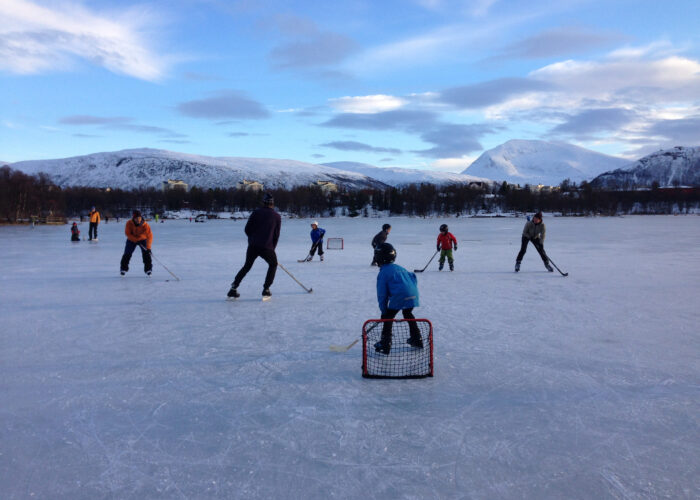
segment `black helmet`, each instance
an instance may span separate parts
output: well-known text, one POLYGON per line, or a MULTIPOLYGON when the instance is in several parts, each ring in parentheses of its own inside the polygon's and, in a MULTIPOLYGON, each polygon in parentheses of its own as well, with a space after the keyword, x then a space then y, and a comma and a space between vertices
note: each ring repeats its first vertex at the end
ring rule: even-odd
POLYGON ((388 264, 394 262, 397 254, 396 251, 392 245, 388 243, 382 243, 375 248, 375 261, 380 265, 388 264))
POLYGON ((274 198, 272 194, 270 193, 265 193, 263 196, 263 203, 266 205, 270 205, 274 204, 274 198))
POLYGON ((439 229, 441 233, 442 232, 446 232, 448 231, 448 227, 447 224, 442 224, 439 229))
POLYGON ((389 224, 383 224, 382 229, 384 231, 385 231, 391 228, 391 225, 389 224))

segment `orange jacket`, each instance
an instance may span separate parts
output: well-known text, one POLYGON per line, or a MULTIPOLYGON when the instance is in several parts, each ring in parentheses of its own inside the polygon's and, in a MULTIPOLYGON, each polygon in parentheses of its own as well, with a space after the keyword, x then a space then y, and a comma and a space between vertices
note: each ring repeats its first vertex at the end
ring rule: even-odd
POLYGON ((146 248, 151 250, 153 235, 149 225, 145 220, 138 226, 134 223, 133 219, 131 219, 126 222, 125 231, 126 237, 131 241, 135 243, 146 241, 146 248))
POLYGON ((89 213, 91 223, 99 223, 101 219, 100 220, 100 215, 98 211, 96 210, 89 213))

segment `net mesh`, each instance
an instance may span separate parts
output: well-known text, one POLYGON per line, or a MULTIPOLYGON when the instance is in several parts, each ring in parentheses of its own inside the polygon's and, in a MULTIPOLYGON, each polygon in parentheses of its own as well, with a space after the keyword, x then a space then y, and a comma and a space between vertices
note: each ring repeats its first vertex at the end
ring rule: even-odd
POLYGON ((342 250, 344 247, 344 243, 343 238, 328 238, 327 241, 327 249, 337 249, 342 250))
POLYGON ((374 378, 417 378, 433 376, 433 349, 432 324, 426 319, 396 319, 392 320, 368 320, 363 327, 363 377, 374 378), (385 342, 389 338, 391 343, 388 354, 377 350, 375 346, 381 340, 385 342), (423 348, 414 346, 421 343, 423 348), (420 338, 420 342, 416 342, 416 338, 420 338), (414 345, 409 344, 409 339, 414 345))

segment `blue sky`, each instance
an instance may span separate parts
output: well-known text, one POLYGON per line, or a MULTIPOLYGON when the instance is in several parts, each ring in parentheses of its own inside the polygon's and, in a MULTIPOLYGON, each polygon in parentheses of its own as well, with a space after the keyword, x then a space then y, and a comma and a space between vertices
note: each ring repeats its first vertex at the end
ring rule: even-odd
POLYGON ((122 1, 0 0, 0 161, 66 157, 103 151, 147 147, 214 156, 287 158, 307 162, 359 161, 375 165, 461 171, 482 152, 513 138, 564 141, 608 154, 636 158, 663 147, 700 145, 700 2, 696 0, 647 1, 371 0, 344 1, 162 0, 136 3, 122 1))

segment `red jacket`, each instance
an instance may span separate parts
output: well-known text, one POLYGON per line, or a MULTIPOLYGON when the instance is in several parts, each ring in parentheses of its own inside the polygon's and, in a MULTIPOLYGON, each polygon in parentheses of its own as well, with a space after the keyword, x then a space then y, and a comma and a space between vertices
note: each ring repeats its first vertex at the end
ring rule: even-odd
POLYGON ((457 247, 457 241, 455 237, 450 232, 444 233, 441 232, 437 238, 437 242, 439 249, 444 250, 450 250, 454 247, 457 247))

